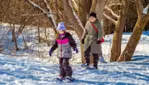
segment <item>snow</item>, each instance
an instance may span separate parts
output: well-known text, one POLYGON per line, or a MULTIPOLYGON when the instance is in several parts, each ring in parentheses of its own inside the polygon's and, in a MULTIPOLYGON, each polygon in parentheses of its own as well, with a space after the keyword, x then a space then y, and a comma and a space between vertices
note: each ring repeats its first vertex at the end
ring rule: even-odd
POLYGON ((145 14, 145 16, 148 12, 149 6, 148 4, 143 10, 143 14, 145 14))
MULTIPOLYGON (((29 38, 26 39, 32 39, 30 40, 29 40, 28 44, 32 50, 32 52, 29 48, 29 51, 24 51, 22 50, 13 54, 6 53, 10 51, 9 49, 5 50, 5 52, 1 54, 0 55, 0 85, 148 85, 149 83, 149 31, 146 32, 143 32, 143 34, 134 54, 132 61, 128 62, 122 62, 120 63, 116 62, 112 63, 108 62, 109 60, 109 54, 110 48, 112 44, 112 39, 113 35, 108 35, 105 37, 105 41, 102 45, 103 55, 105 59, 108 63, 105 64, 99 63, 98 68, 100 69, 96 70, 87 70, 84 68, 80 66, 81 59, 80 54, 73 53, 74 55, 71 61, 71 63, 73 70, 73 77, 76 78, 76 81, 72 83, 61 82, 57 82, 55 79, 59 74, 59 69, 58 60, 56 57, 56 51, 51 58, 48 55, 48 51, 50 47, 47 47, 46 44, 37 44, 37 41, 33 42, 34 38, 33 37, 37 35, 34 35, 30 34, 29 38), (38 57, 38 55, 34 50, 38 51, 39 49, 42 53, 40 54, 42 58, 38 57)), ((131 34, 132 33, 124 33, 123 35, 122 48, 123 50, 126 45, 131 34)), ((19 46, 21 46, 21 40, 19 40, 19 46)), ((72 36, 78 39, 76 35, 72 36)), ((80 43, 77 39, 77 43, 80 44, 80 43)), ((8 38, 6 39, 10 39, 9 35, 8 38)))

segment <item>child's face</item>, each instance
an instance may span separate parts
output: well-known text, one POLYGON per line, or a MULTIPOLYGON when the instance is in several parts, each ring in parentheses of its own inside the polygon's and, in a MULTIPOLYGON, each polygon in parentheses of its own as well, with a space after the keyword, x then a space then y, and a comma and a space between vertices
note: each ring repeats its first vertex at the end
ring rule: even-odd
POLYGON ((62 30, 58 30, 59 34, 64 34, 64 31, 62 30))

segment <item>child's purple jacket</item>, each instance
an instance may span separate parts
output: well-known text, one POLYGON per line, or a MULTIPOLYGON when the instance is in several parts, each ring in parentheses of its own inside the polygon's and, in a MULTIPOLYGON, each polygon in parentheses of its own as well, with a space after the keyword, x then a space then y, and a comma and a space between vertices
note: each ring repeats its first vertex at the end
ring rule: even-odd
POLYGON ((52 47, 51 49, 52 53, 57 47, 58 49, 58 57, 61 58, 71 58, 72 57, 72 53, 71 46, 74 50, 76 48, 76 44, 70 33, 67 32, 62 35, 59 35, 58 39, 56 39, 55 43, 52 47))

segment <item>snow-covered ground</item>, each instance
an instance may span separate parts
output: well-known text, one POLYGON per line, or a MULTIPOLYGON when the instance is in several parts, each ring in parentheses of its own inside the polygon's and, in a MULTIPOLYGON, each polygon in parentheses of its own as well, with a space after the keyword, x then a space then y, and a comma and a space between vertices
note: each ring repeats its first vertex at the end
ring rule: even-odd
MULTIPOLYGON (((80 53, 74 55, 72 60, 71 61, 73 69, 73 77, 76 78, 76 81, 72 83, 58 82, 54 79, 59 75, 59 67, 58 62, 56 58, 56 52, 51 59, 48 55, 48 51, 50 47, 48 47, 43 44, 39 44, 41 45, 40 49, 35 46, 31 47, 34 48, 39 49, 45 52, 44 56, 47 56, 41 59, 38 56, 31 52, 27 52, 22 50, 16 53, 17 55, 13 54, 9 55, 9 52, 7 55, 7 50, 2 54, 0 54, 0 85, 149 85, 149 31, 146 32, 144 32, 139 43, 139 44, 136 49, 135 53, 131 62, 124 62, 120 63, 114 62, 116 63, 99 64, 99 69, 97 70, 85 70, 87 69, 81 67, 80 64, 80 53), (19 55, 22 54, 21 57, 19 55), (23 54, 21 53, 26 52, 23 54)), ((109 53, 111 45, 112 37, 114 35, 108 35, 105 37, 105 41, 102 45, 103 55, 107 62, 109 61, 109 53)), ((130 33, 124 33, 123 38, 122 44, 122 48, 124 48, 130 36, 130 33)), ((76 42, 79 44, 79 41, 76 42)), ((75 34, 74 37, 76 37, 75 34)))

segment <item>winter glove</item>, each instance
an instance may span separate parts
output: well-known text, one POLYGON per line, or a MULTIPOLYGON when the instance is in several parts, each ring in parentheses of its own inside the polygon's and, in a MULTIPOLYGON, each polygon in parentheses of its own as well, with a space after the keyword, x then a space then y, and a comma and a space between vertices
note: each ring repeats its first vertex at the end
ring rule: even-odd
POLYGON ((77 48, 74 48, 74 52, 75 50, 77 54, 79 52, 77 48))
POLYGON ((101 40, 97 40, 96 44, 100 44, 101 42, 101 40))
POLYGON ((49 51, 49 56, 52 56, 52 50, 49 51))
POLYGON ((81 39, 81 43, 84 44, 84 39, 81 39))

